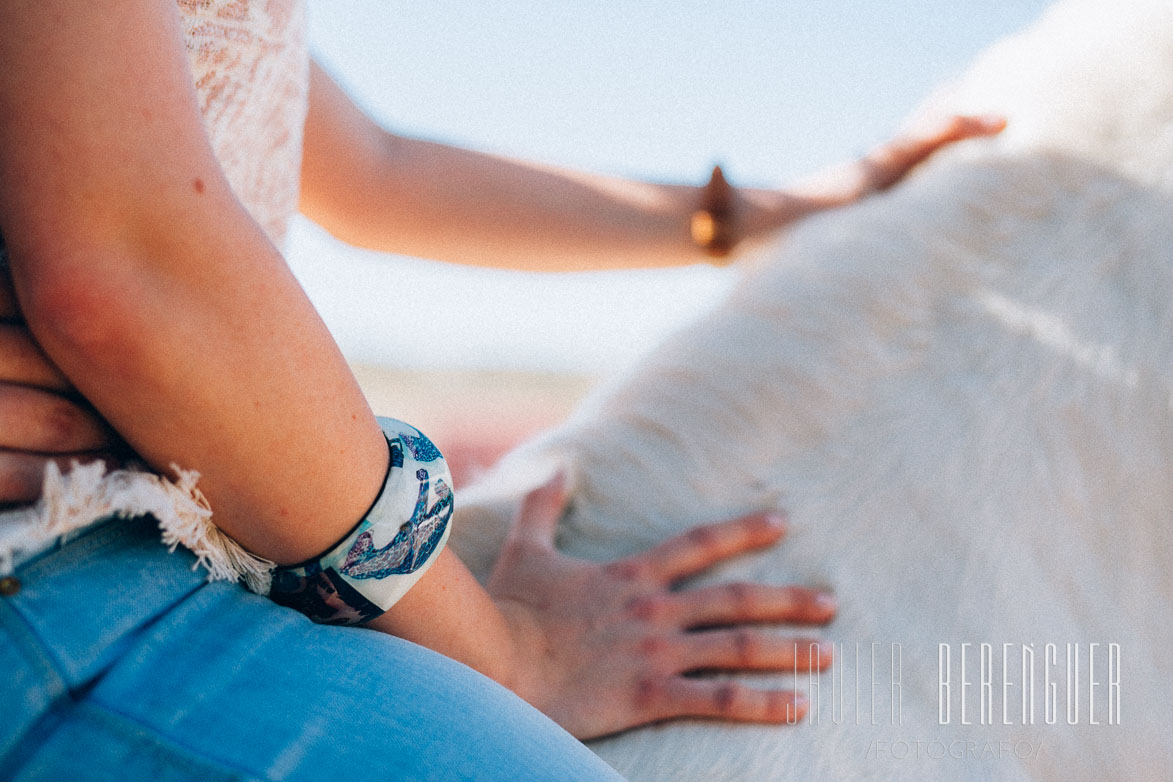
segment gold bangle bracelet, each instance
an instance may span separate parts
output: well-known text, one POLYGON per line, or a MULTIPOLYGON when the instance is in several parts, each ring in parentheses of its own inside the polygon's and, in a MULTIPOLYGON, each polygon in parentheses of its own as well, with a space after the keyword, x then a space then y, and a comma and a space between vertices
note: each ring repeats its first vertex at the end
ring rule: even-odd
POLYGON ((708 253, 714 265, 727 265, 732 262, 731 253, 737 242, 734 230, 735 215, 733 207, 735 190, 727 181, 720 166, 715 165, 709 180, 702 190, 700 208, 690 216, 690 232, 693 243, 708 253))

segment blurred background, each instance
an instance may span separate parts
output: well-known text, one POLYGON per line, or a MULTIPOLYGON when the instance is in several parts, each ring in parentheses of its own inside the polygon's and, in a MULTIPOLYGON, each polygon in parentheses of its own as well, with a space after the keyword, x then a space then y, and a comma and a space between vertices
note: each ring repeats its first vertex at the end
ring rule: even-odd
MULTIPOLYGON (((725 0, 619 0, 609 3, 573 3, 562 0, 392 2, 388 0, 309 0, 310 45, 315 56, 371 115, 396 132, 563 166, 670 182, 703 183, 713 162, 721 162, 734 184, 774 186, 862 152, 891 135, 921 99, 962 70, 984 46, 1034 20, 1050 0, 985 0, 979 3, 914 0, 725 0)), ((339 243, 303 219, 291 231, 288 260, 347 356, 377 413, 406 419, 430 434, 451 459, 458 484, 467 480, 518 440, 560 419, 597 378, 628 366, 670 332, 721 300, 737 272, 701 266, 675 270, 544 275, 468 268, 356 250, 339 243)))

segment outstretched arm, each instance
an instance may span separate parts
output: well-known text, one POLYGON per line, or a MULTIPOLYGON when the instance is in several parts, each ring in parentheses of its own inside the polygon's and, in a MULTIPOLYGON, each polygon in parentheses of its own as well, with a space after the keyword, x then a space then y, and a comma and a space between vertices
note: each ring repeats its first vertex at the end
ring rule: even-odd
MULTIPOLYGON (((708 257, 691 239, 690 215, 702 205, 699 187, 641 182, 541 165, 387 133, 361 111, 319 66, 313 65, 303 158, 301 210, 340 239, 366 248, 468 264, 541 271, 557 271, 681 265, 706 261, 708 257)), ((751 242, 814 212, 847 204, 892 185, 935 151, 956 141, 999 132, 1005 123, 997 118, 951 117, 905 132, 859 160, 835 167, 788 190, 737 188, 733 205, 735 239, 751 242)))

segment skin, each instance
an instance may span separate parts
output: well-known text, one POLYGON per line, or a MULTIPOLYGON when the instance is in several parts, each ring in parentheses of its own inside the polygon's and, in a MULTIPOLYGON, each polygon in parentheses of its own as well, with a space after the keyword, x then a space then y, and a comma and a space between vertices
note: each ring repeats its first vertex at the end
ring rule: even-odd
POLYGON ((36 343, 23 322, 8 275, 0 272, 0 508, 29 502, 38 498, 46 463, 53 460, 64 472, 73 461, 86 462, 101 458, 112 466, 118 464, 118 455, 125 452, 125 445, 84 399, 79 396, 65 377, 52 363, 36 343))
POLYGON ((677 591, 673 585, 735 555, 776 544, 786 531, 783 517, 761 513, 729 522, 699 527, 635 556, 603 564, 574 559, 555 551, 554 534, 566 501, 561 476, 527 496, 487 587, 506 615, 516 613, 530 630, 526 648, 535 650, 514 689, 578 737, 588 738, 620 731, 634 720, 643 723, 684 715, 759 722, 792 723, 807 713, 806 698, 794 692, 757 690, 740 684, 685 677, 685 673, 711 669, 808 671, 823 668, 831 663, 831 650, 809 637, 781 636, 752 625, 758 623, 824 624, 832 619, 836 609, 833 597, 802 588, 740 583, 677 591))
MULTIPOLYGON (((386 468, 387 446, 342 356, 285 264, 230 190, 205 137, 184 56, 174 0, 12 0, 0 11, 0 220, 12 257, 11 282, 0 283, 0 501, 27 501, 46 460, 113 457, 127 448, 164 473, 172 463, 199 470, 219 527, 253 551, 281 563, 317 555, 353 526, 379 489, 386 468)), ((776 519, 760 515, 701 528, 638 556, 603 564, 576 561, 554 551, 553 532, 565 499, 560 479, 528 497, 486 590, 447 549, 405 598, 370 626, 435 648, 506 684, 580 737, 598 736, 650 721, 688 715, 771 722, 797 718, 805 710, 797 695, 681 676, 697 669, 800 670, 814 663, 804 640, 780 640, 751 625, 763 622, 826 622, 834 603, 804 588, 744 584, 678 591, 674 583, 734 555, 775 543, 784 531, 776 519)), ((502 267, 557 270, 693 263, 704 259, 685 228, 700 195, 695 188, 634 182, 543 167, 395 136, 374 126, 317 67, 313 68, 301 208, 338 237, 371 248, 502 267)), ((914 165, 948 142, 1000 131, 1000 120, 952 118, 903 137, 794 191, 738 190, 738 231, 747 242, 818 210, 845 204, 895 183, 914 165)))
MULTIPOLYGON (((342 240, 366 248, 468 264, 537 271, 550 271, 671 266, 708 261, 708 257, 690 240, 689 217, 702 201, 697 187, 635 181, 519 161, 391 134, 363 114, 321 68, 313 66, 305 138, 300 210, 342 240)), ((856 161, 833 167, 785 190, 738 188, 735 195, 736 234, 749 244, 815 212, 844 205, 889 187, 938 149, 959 140, 998 133, 1006 123, 998 117, 947 117, 911 129, 856 161)))

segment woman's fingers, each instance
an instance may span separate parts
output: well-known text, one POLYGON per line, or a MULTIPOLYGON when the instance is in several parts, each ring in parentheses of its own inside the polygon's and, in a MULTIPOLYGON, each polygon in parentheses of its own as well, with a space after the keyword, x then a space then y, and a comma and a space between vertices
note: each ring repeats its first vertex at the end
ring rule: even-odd
POLYGON ((937 147, 950 143, 971 138, 994 135, 1004 130, 1007 125, 1006 117, 994 115, 953 115, 937 121, 936 127, 924 134, 929 145, 937 147))
POLYGON ((517 543, 524 542, 552 549, 558 522, 563 512, 566 502, 565 474, 560 470, 545 484, 531 491, 523 501, 510 534, 510 542, 517 543))
POLYGON ((34 501, 40 496, 45 465, 48 458, 39 455, 8 451, 0 451, 0 508, 4 505, 25 503, 34 501))
POLYGON ((652 715, 649 719, 664 719, 676 717, 709 717, 736 721, 778 723, 795 723, 806 714, 808 704, 805 695, 791 691, 757 690, 735 682, 673 677, 659 680, 646 680, 640 683, 636 701, 652 715))
POLYGON ((897 183, 914 167, 946 145, 970 138, 993 135, 1005 129, 1006 121, 1003 117, 987 116, 951 116, 937 121, 934 125, 924 130, 913 130, 875 149, 861 160, 867 190, 877 191, 886 189, 897 183))
POLYGON ((64 375, 51 363, 20 321, 19 307, 8 274, 0 270, 0 507, 36 501, 41 493, 46 465, 52 460, 65 472, 76 462, 85 463, 100 459, 111 467, 120 463, 111 454, 95 453, 96 449, 116 447, 117 440, 105 423, 90 410, 58 393, 73 390, 64 375))
POLYGON ((861 158, 823 170, 796 183, 787 190, 788 194, 807 200, 815 211, 851 204, 871 194, 888 189, 898 183, 917 165, 950 144, 972 138, 994 135, 1002 131, 1007 124, 1004 118, 996 116, 965 116, 959 115, 936 119, 930 124, 920 124, 903 132, 894 139, 880 145, 861 158))
POLYGON ((803 624, 825 624, 833 618, 836 610, 836 601, 831 594, 813 589, 795 586, 774 586, 741 582, 734 582, 715 586, 705 587, 674 593, 675 613, 682 626, 692 628, 706 626, 751 623, 780 622, 803 624))
POLYGON ((690 671, 706 669, 725 670, 767 670, 804 672, 822 669, 830 665, 833 652, 830 643, 808 638, 784 638, 759 630, 747 628, 684 633, 678 640, 682 646, 681 655, 684 670, 690 671))
POLYGON ((0 382, 13 383, 60 391, 69 391, 71 387, 67 379, 50 361, 33 339, 27 328, 20 324, 8 323, 0 323, 0 382))
POLYGON ((80 405, 58 394, 30 387, 0 383, 0 448, 48 454, 67 454, 97 450, 114 446, 117 441, 106 424, 93 413, 80 405))
POLYGON ((22 504, 35 501, 41 496, 45 467, 52 460, 64 473, 71 469, 74 462, 83 464, 98 460, 104 461, 109 469, 115 468, 121 464, 114 456, 107 454, 81 453, 52 456, 14 451, 0 451, 0 506, 22 504))
POLYGON ((654 580, 665 583, 675 581, 697 573, 719 562, 738 554, 771 545, 781 538, 786 529, 784 518, 778 513, 761 513, 722 523, 699 526, 682 535, 670 539, 645 552, 614 563, 620 568, 649 574, 654 580))
POLYGON ((807 588, 739 583, 673 591, 672 584, 735 555, 774 544, 786 532, 781 515, 762 513, 727 522, 701 526, 640 554, 608 563, 594 563, 558 554, 553 548, 554 533, 565 504, 565 481, 560 477, 527 495, 489 582, 489 592, 510 611, 505 615, 519 638, 538 638, 534 643, 518 643, 518 670, 524 672, 521 692, 579 738, 599 737, 646 722, 687 716, 770 723, 797 722, 806 712, 805 698, 790 691, 752 689, 739 683, 686 676, 691 671, 774 671, 791 673, 820 670, 831 664, 832 649, 813 638, 785 638, 753 624, 764 622, 823 623, 834 614, 834 599, 807 588))

